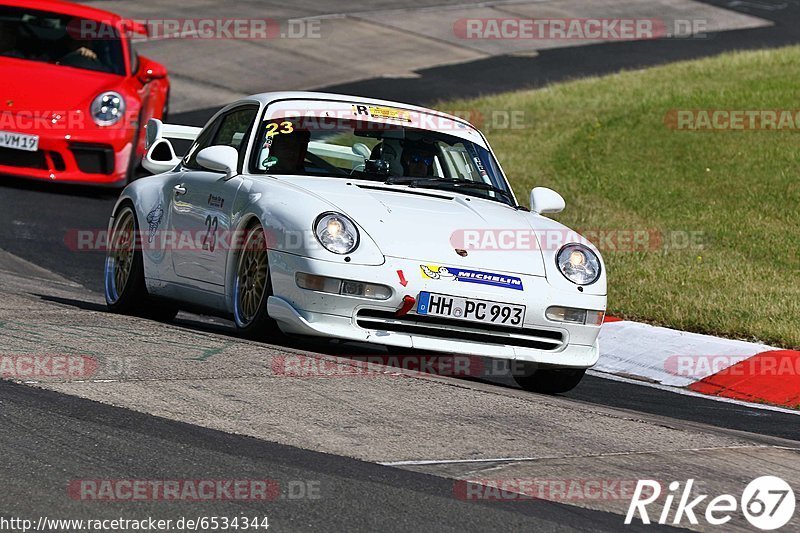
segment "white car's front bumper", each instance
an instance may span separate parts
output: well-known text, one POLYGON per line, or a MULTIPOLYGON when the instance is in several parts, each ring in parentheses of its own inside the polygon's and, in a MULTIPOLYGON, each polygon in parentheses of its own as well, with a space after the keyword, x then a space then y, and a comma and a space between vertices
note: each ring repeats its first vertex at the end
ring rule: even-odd
POLYGON ((551 321, 545 317, 545 310, 552 305, 605 311, 607 297, 558 290, 549 285, 544 277, 510 274, 522 280, 523 290, 442 279, 436 280, 424 278, 420 268, 421 261, 388 257, 385 264, 378 266, 364 266, 317 260, 270 250, 270 267, 274 295, 268 300, 268 312, 285 333, 337 338, 419 350, 473 355, 570 367, 588 368, 596 363, 599 355, 597 340, 600 327, 551 321), (440 324, 434 319, 416 314, 415 309, 403 317, 397 318, 393 313, 402 306, 404 296, 416 297, 423 291, 527 306, 523 329, 503 328, 463 321, 448 320, 446 324, 440 324), (294 276, 297 272, 386 285, 392 288, 392 296, 387 300, 375 300, 306 290, 297 286, 294 276), (402 271, 408 285, 402 286, 398 271, 402 271))

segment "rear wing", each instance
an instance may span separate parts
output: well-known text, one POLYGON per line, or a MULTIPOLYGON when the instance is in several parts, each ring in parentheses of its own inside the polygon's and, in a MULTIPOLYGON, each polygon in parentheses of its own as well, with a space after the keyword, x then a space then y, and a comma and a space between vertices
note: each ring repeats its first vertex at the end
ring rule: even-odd
POLYGON ((154 174, 166 172, 173 169, 182 159, 182 155, 177 155, 172 144, 168 139, 194 141, 202 130, 202 128, 189 126, 166 124, 157 119, 150 119, 146 126, 146 134, 145 143, 146 153, 141 164, 145 169, 154 174))
POLYGON ((182 125, 164 124, 161 120, 155 119, 150 119, 146 126, 146 148, 148 149, 159 139, 163 138, 189 140, 194 141, 203 128, 182 125))

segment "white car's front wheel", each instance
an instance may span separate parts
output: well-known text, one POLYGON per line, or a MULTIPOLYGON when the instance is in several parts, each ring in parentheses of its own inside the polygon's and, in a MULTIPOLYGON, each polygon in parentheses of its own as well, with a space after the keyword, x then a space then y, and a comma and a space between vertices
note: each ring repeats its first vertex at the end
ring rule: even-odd
POLYGON ((255 223, 248 228, 242 249, 238 259, 236 275, 233 288, 234 304, 234 320, 239 331, 246 336, 256 338, 269 338, 280 334, 277 324, 267 314, 267 302, 272 290, 269 269, 266 235, 261 224, 255 223))

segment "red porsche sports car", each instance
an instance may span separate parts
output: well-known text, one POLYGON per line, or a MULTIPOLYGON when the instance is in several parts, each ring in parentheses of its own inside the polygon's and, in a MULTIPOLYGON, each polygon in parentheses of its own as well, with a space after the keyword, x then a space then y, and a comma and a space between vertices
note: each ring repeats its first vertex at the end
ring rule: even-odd
POLYGON ((108 12, 59 0, 0 0, 0 175, 10 175, 66 183, 78 183, 122 187, 131 179, 144 153, 144 128, 150 118, 162 119, 167 112, 169 85, 165 66, 136 54, 131 41, 131 35, 146 33, 146 27, 108 12))

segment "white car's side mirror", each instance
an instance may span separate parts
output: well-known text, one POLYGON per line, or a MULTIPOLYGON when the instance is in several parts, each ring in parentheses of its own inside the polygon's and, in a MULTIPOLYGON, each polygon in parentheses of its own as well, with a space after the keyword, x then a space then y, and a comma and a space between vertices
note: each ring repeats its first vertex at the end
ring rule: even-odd
POLYGON ((554 213, 558 213, 564 210, 565 206, 565 200, 561 195, 552 189, 541 187, 535 187, 530 194, 530 208, 532 212, 539 214, 554 213))
POLYGON ((227 178, 229 178, 237 174, 239 154, 237 150, 230 146, 219 145, 205 148, 197 154, 197 163, 208 170, 225 173, 227 178))
POLYGON ((142 166, 147 170, 153 174, 160 174, 172 170, 182 159, 175 154, 173 146, 167 139, 159 138, 149 147, 145 156, 142 161, 142 166))

